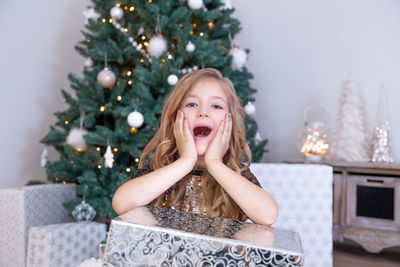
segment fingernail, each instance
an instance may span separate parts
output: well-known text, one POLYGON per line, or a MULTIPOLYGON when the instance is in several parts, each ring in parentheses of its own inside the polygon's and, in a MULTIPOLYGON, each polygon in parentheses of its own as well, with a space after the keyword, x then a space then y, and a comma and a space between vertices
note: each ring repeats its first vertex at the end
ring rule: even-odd
POLYGON ((228 114, 228 118, 231 118, 231 114, 228 114))
POLYGON ((186 120, 186 117, 184 117, 184 120, 186 120))

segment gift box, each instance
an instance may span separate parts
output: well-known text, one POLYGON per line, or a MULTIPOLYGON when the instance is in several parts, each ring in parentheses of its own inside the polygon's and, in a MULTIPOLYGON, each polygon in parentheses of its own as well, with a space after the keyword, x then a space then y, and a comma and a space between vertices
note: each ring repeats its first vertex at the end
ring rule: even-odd
POLYGON ((99 246, 101 242, 105 241, 106 237, 106 225, 101 223, 93 222, 75 222, 35 227, 33 227, 29 230, 29 235, 27 259, 27 267, 41 267, 64 266, 77 266, 83 261, 93 257, 98 259, 99 255, 99 246))
POLYGON ((113 266, 258 266, 302 266, 304 258, 300 240, 298 234, 290 230, 278 229, 256 224, 196 214, 150 206, 137 208, 112 220, 107 240, 103 261, 113 266))
POLYGON ((15 267, 25 266, 28 231, 30 227, 72 221, 72 217, 68 216, 69 212, 62 204, 65 202, 76 198, 74 185, 54 184, 28 186, 5 189, 0 189, 0 226, 0 266, 15 267))

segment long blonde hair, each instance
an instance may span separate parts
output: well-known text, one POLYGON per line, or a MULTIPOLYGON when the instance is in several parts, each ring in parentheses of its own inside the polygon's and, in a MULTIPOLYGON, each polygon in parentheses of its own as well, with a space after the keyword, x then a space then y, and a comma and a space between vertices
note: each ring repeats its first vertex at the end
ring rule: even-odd
MULTIPOLYGON (((170 94, 165 103, 162 111, 160 127, 157 133, 144 148, 138 167, 143 167, 143 163, 150 159, 152 163, 152 168, 157 169, 167 165, 178 159, 179 155, 173 130, 174 124, 176 117, 177 111, 181 106, 183 101, 192 87, 198 82, 204 79, 214 79, 218 81, 227 94, 229 110, 232 115, 232 134, 228 150, 223 159, 223 163, 238 173, 249 167, 252 158, 250 149, 246 142, 244 120, 244 115, 243 108, 232 83, 228 78, 224 78, 218 70, 210 68, 205 68, 188 74, 181 78, 170 94), (247 165, 241 168, 242 158, 244 154, 247 158, 247 165)), ((207 204, 207 210, 209 215, 235 219, 243 219, 244 214, 240 212, 240 208, 210 174, 204 171, 203 178, 203 184, 206 188, 207 204)), ((182 179, 152 202, 152 205, 161 206, 163 202, 166 207, 170 207, 177 201, 183 197, 183 193, 186 186, 186 179, 182 179), (170 194, 173 190, 174 194, 170 194)))

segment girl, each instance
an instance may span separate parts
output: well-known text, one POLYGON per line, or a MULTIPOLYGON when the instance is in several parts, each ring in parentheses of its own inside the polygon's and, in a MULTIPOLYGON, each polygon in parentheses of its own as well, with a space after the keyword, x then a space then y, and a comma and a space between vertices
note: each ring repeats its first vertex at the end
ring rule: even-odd
POLYGON ((277 204, 271 195, 262 189, 254 175, 250 172, 251 152, 246 142, 243 109, 230 80, 223 77, 218 70, 207 68, 193 72, 182 77, 173 90, 167 100, 162 111, 160 129, 144 149, 139 164, 139 168, 135 178, 127 182, 118 188, 112 200, 114 210, 120 215, 136 207, 148 204, 191 212, 240 220, 250 218, 253 222, 266 225, 272 225, 278 216, 277 204), (241 165, 243 153, 245 154, 248 162, 246 166, 241 165))

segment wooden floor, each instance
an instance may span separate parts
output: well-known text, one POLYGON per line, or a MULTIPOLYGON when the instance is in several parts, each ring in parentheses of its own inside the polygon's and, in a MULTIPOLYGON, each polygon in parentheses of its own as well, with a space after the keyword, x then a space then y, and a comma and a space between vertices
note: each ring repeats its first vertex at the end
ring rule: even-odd
POLYGON ((400 267, 400 248, 386 249, 377 254, 372 253, 368 253, 355 243, 345 242, 347 243, 335 243, 333 253, 333 266, 336 267, 400 267))

